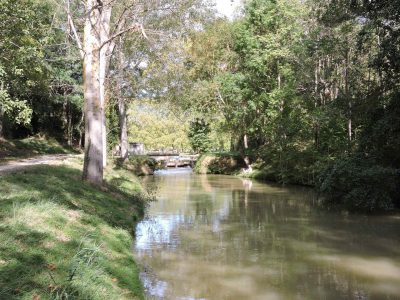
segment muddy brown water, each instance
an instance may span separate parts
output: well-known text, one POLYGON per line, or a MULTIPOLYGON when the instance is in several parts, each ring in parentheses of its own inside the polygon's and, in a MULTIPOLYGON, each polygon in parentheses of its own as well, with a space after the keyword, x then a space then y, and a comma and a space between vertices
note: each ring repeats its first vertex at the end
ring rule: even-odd
POLYGON ((145 287, 148 299, 400 299, 400 216, 369 217, 361 216, 350 216, 325 212, 315 207, 316 197, 311 189, 296 187, 282 187, 229 176, 205 175, 194 175, 187 170, 161 172, 155 176, 144 178, 144 184, 150 187, 157 186, 158 201, 152 204, 146 218, 137 226, 134 252, 143 269, 141 277, 145 287))

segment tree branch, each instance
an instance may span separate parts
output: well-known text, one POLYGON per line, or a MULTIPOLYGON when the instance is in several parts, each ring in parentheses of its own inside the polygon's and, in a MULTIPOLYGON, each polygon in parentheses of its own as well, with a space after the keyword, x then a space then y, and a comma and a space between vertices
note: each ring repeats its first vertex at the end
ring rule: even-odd
POLYGON ((82 43, 75 26, 73 20, 71 16, 70 9, 69 0, 67 0, 65 9, 67 14, 68 22, 70 26, 74 36, 76 42, 82 59, 84 58, 85 54, 84 49, 83 51, 82 43))
POLYGON ((116 38, 124 34, 129 31, 134 30, 140 31, 145 38, 148 39, 148 38, 145 32, 143 25, 138 23, 135 23, 135 24, 114 34, 100 45, 99 50, 101 49, 107 44, 112 41, 116 38))
POLYGON ((75 27, 72 19, 70 15, 68 13, 68 20, 69 22, 73 33, 82 59, 84 58, 85 54, 84 50, 83 49, 81 41, 75 27))

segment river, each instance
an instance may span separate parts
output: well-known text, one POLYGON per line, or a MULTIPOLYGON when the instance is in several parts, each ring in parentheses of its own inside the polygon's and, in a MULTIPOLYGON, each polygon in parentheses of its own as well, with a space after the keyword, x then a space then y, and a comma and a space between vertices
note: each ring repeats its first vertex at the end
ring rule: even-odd
POLYGON ((157 201, 152 204, 145 219, 137 225, 134 252, 143 269, 141 276, 149 299, 338 299, 400 299, 400 216, 365 217, 326 212, 316 207, 316 197, 312 190, 299 187, 282 187, 229 176, 191 174, 188 169, 161 172, 153 176, 145 178, 143 183, 150 188, 157 187, 157 201))

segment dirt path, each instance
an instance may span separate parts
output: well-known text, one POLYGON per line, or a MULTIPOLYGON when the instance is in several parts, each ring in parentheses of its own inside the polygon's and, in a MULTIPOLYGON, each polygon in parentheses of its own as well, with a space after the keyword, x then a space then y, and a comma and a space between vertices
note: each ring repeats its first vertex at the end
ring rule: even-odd
POLYGON ((39 165, 61 164, 67 159, 75 157, 79 157, 81 155, 69 154, 56 154, 52 155, 44 155, 31 158, 27 158, 23 159, 10 161, 0 164, 0 175, 6 173, 20 171, 29 167, 39 165))

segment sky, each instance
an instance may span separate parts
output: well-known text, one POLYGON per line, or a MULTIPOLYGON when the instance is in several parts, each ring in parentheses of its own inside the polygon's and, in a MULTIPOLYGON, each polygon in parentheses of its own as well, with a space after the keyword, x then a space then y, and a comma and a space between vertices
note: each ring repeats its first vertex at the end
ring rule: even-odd
POLYGON ((222 14, 230 18, 232 18, 233 17, 235 8, 239 5, 240 1, 241 0, 213 0, 215 1, 217 10, 222 14))

